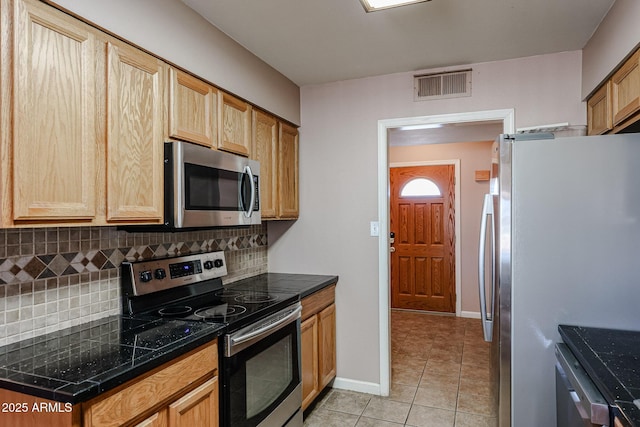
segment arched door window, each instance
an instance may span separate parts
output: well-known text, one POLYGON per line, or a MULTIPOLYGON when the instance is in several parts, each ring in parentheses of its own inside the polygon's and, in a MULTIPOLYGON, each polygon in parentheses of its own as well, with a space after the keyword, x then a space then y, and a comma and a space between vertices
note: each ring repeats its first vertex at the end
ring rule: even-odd
POLYGON ((440 190, 436 184, 432 181, 428 179, 424 178, 415 178, 405 184, 400 193, 400 197, 420 197, 437 196, 441 196, 442 194, 440 190))

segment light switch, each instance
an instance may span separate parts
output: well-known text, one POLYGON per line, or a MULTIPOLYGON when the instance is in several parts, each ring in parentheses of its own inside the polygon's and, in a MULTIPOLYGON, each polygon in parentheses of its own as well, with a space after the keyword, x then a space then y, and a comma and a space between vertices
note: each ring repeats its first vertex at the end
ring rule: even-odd
POLYGON ((370 236, 375 237, 379 236, 379 222, 375 221, 371 221, 373 222, 370 222, 370 236))

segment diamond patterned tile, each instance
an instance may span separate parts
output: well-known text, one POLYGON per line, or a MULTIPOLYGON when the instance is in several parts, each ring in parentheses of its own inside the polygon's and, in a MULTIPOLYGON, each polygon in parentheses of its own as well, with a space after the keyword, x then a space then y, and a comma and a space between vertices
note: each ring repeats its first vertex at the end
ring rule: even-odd
POLYGON ((23 270, 28 274, 34 279, 38 277, 46 267, 39 258, 33 257, 25 266, 23 270))
MULTIPOLYGON (((242 249, 259 247, 267 244, 267 236, 263 234, 254 234, 214 238, 225 234, 216 229, 196 234, 204 240, 198 240, 116 248, 95 249, 84 251, 32 255, 28 256, 13 256, 0 258, 0 284, 6 284, 28 282, 38 279, 43 279, 118 268, 125 259, 134 260, 144 259, 219 250, 233 251, 242 249)), ((59 233, 54 230, 45 233, 48 242, 56 242, 59 233)), ((258 226, 254 231, 260 231, 258 226)), ((196 236, 189 233, 189 236, 196 236)))

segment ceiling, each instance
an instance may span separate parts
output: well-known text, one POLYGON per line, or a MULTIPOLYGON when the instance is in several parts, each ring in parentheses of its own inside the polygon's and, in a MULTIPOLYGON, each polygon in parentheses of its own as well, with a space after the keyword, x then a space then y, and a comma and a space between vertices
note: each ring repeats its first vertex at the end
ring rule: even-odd
POLYGON ((279 0, 257 1, 211 0, 181 0, 210 22, 257 56, 300 86, 379 75, 515 58, 557 52, 582 49, 615 0, 437 0, 366 14, 359 0, 279 0))

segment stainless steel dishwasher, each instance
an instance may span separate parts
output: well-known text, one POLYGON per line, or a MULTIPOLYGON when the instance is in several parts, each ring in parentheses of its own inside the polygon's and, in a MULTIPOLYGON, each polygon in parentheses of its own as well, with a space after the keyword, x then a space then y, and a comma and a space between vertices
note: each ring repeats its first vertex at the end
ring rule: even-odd
POLYGON ((557 427, 611 426, 609 406, 602 395, 566 344, 558 343, 555 350, 556 358, 556 393, 557 427))

